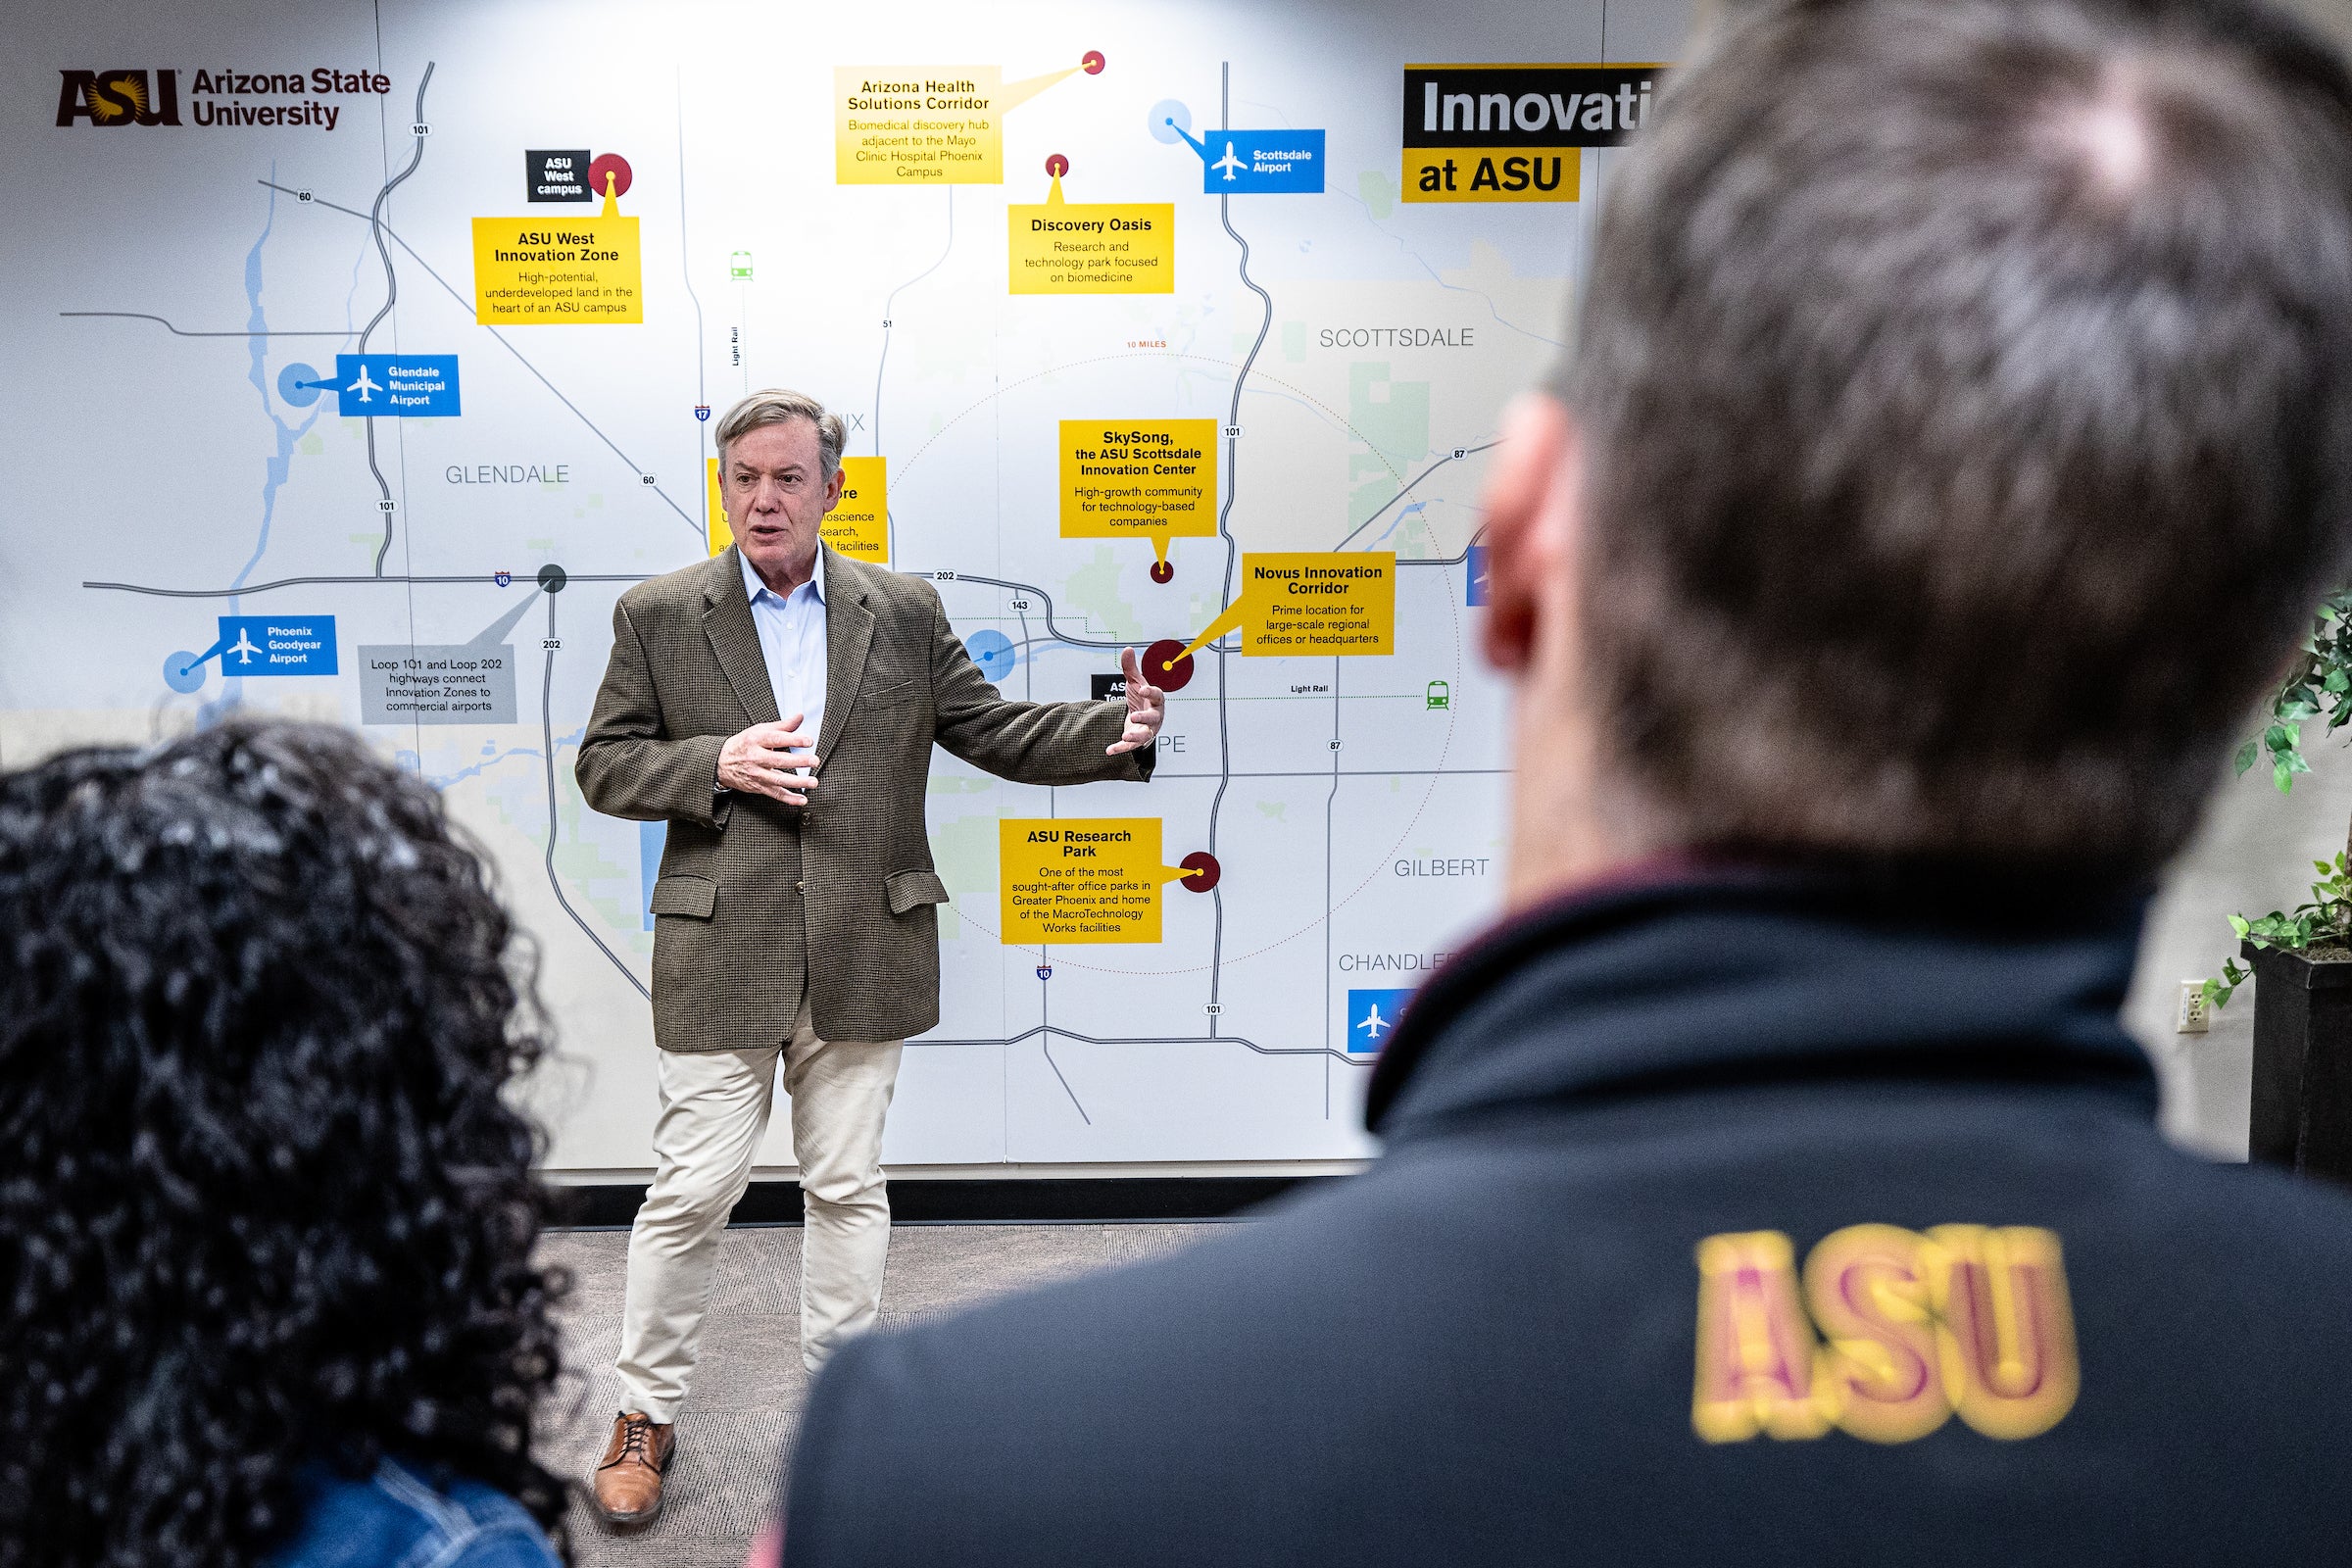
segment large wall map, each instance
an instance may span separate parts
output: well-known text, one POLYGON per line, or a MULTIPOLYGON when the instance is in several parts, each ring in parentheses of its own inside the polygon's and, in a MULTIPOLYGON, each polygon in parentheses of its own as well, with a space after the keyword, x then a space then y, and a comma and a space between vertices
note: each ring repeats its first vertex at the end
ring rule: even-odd
MULTIPOLYGON (((1678 2, 1517 6, 900 5, 827 19, 780 9, 280 2, 219 21, 149 3, 27 15, 10 65, 8 516, 0 547, 0 748, 12 764, 65 743, 150 738, 255 710, 347 722, 434 784, 484 847, 536 945, 566 1056, 537 1088, 559 1168, 641 1167, 653 1109, 647 899, 662 831, 586 810, 570 776, 620 591, 720 550, 710 423, 746 389, 784 383, 821 396, 850 422, 849 494, 827 527, 835 548, 932 579, 974 659, 1011 696, 1104 696, 1133 646, 1174 692, 1152 785, 1012 786, 937 756, 929 826, 954 905, 943 910, 944 1023, 909 1049, 885 1156, 896 1166, 1325 1159, 1366 1152, 1356 1113, 1369 1064, 1410 990, 1497 906, 1506 780, 1504 694, 1476 660, 1482 564, 1476 495, 1504 403, 1553 362, 1609 149, 1641 122, 1686 21, 1678 2)), ((781 1118, 763 1160, 790 1161, 781 1118)))

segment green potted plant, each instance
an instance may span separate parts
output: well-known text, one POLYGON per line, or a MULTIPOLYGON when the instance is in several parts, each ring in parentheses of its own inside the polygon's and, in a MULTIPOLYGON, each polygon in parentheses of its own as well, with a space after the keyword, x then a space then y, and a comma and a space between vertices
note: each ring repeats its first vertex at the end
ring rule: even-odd
MULTIPOLYGON (((2206 1002, 2218 1008, 2249 978, 2257 983, 2249 1134, 2249 1157, 2352 1183, 2352 835, 2345 849, 2330 861, 2319 861, 2309 903, 2256 918, 2230 916, 2245 964, 2228 959, 2222 978, 2206 981, 2206 1002)), ((2296 775, 2310 770, 2300 743, 2304 724, 2321 719, 2328 733, 2352 723, 2352 588, 2325 600, 2315 617, 2312 635, 2272 701, 2269 724, 2235 758, 2241 776, 2267 755, 2276 788, 2288 793, 2296 775)))

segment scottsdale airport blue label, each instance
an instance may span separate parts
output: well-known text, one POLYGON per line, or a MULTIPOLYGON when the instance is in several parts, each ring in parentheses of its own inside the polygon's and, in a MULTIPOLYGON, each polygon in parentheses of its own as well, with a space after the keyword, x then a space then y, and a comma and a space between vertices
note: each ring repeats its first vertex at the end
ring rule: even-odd
POLYGON ((338 414, 345 417, 385 416, 455 416, 461 414, 458 355, 367 354, 337 356, 332 389, 338 393, 338 414))
POLYGON ((1350 989, 1348 993, 1348 1039, 1345 1050, 1353 1054, 1373 1054, 1380 1051, 1401 1015, 1413 991, 1407 989, 1350 989))
POLYGON ((219 654, 223 676, 333 675, 339 673, 334 619, 332 615, 287 616, 220 616, 219 654))
POLYGON ((1324 189, 1325 130, 1207 130, 1198 139, 1178 128, 1177 133, 1195 148, 1203 161, 1203 192, 1215 194, 1269 193, 1321 193, 1324 189))

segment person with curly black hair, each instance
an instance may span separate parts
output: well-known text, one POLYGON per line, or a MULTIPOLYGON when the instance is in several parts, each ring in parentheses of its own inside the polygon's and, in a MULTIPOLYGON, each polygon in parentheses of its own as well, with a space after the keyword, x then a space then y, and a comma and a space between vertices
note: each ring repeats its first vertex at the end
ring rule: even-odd
POLYGON ((374 758, 355 735, 318 726, 239 721, 156 748, 77 750, 0 777, 0 1568, 372 1565, 429 1561, 450 1568, 533 1568, 554 1562, 565 1488, 531 1455, 537 1404, 558 1376, 557 1277, 531 1261, 545 1201, 531 1169, 539 1135, 505 1093, 549 1048, 514 927, 429 786, 374 758))

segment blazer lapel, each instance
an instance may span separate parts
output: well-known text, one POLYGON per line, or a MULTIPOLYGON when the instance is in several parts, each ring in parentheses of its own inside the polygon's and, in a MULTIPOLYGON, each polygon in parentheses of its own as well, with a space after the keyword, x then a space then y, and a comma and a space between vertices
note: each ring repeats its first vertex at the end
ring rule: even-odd
POLYGON ((710 577, 706 585, 704 621, 706 632, 718 662, 751 723, 776 722, 780 719, 757 628, 742 580, 742 566, 738 549, 733 546, 712 561, 710 577))
POLYGON ((859 687, 874 630, 875 617, 866 605, 866 589, 860 569, 828 549, 824 567, 826 574, 827 681, 824 717, 816 747, 818 759, 830 759, 834 743, 850 713, 859 687))

